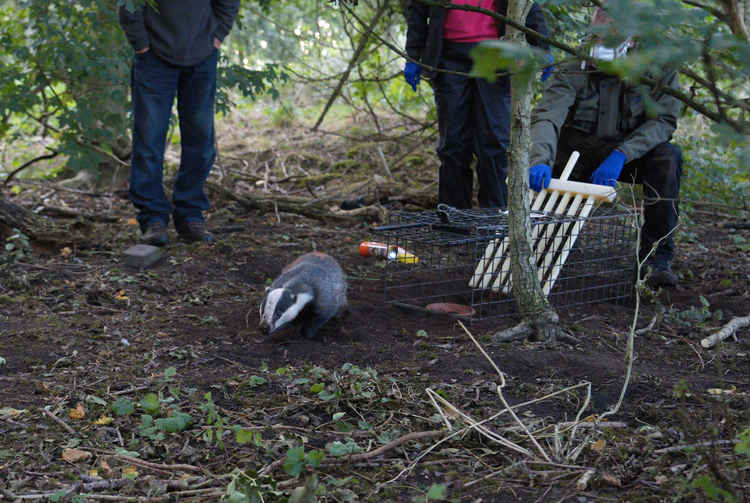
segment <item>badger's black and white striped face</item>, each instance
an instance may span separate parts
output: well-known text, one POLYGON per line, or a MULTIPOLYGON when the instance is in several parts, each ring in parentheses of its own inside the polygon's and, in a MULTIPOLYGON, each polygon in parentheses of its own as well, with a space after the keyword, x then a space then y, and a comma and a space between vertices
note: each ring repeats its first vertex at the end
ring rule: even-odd
POLYGON ((269 334, 274 333, 296 319, 296 318, 302 310, 312 299, 312 295, 305 293, 296 293, 287 288, 277 288, 275 289, 268 289, 265 299, 261 305, 260 320, 260 325, 268 327, 269 334))

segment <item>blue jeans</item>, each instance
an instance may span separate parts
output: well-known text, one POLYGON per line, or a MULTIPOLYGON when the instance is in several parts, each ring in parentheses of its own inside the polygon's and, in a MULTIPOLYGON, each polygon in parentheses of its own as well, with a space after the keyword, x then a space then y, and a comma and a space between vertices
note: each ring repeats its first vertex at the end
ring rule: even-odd
POLYGON ((137 219, 142 230, 154 219, 162 220, 167 225, 172 212, 177 227, 189 220, 203 220, 202 212, 208 209, 210 205, 204 190, 204 185, 214 161, 216 153, 214 145, 214 108, 216 89, 216 72, 218 51, 214 50, 211 56, 196 65, 187 67, 174 66, 162 60, 150 51, 135 56, 131 77, 131 88, 134 120, 133 131, 133 147, 130 176, 130 199, 138 211, 137 219), (181 139, 181 154, 180 165, 173 189, 173 208, 163 190, 163 163, 166 139, 172 107, 176 95, 181 139))

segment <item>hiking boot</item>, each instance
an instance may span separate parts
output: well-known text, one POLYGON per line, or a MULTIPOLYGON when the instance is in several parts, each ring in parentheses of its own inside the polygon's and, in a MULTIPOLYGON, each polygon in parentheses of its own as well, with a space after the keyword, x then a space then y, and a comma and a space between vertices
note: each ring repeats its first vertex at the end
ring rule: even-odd
POLYGON ((198 220, 188 220, 176 226, 180 238, 185 241, 190 242, 206 242, 210 243, 215 241, 213 235, 206 230, 204 221, 198 220))
POLYGON ((168 244, 168 238, 166 225, 162 220, 154 219, 148 223, 145 231, 143 231, 141 241, 146 244, 159 247, 162 247, 168 244))
POLYGON ((673 288, 677 286, 679 281, 678 277, 671 269, 671 265, 669 260, 658 257, 654 257, 646 261, 642 269, 642 276, 646 278, 646 282, 651 288, 664 287, 668 287, 673 288))

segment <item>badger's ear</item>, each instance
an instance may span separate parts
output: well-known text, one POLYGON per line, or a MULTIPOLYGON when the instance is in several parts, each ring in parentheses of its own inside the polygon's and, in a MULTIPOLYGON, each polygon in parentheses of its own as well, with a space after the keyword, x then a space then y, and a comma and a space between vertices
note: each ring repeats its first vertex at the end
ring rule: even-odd
POLYGON ((271 288, 267 286, 265 288, 265 294, 269 294, 267 293, 271 291, 271 288))

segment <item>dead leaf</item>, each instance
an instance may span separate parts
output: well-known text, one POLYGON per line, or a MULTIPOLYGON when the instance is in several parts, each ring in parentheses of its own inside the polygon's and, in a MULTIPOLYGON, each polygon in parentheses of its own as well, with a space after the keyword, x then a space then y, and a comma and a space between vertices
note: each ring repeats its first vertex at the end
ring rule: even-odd
POLYGON ((70 247, 63 247, 60 251, 60 255, 63 257, 67 257, 71 255, 72 253, 72 251, 70 247))
POLYGON ((73 463, 91 458, 93 453, 86 451, 77 449, 65 448, 62 452, 62 460, 73 463))
POLYGON ((659 475, 655 477, 655 483, 658 485, 662 485, 669 481, 669 477, 668 477, 664 475, 659 475))
POLYGON ((108 416, 102 415, 98 420, 94 421, 95 426, 96 425, 108 425, 112 423, 113 422, 113 418, 108 416))
POLYGON ((137 219, 133 218, 131 218, 127 220, 127 225, 138 225, 137 219))
POLYGON ((131 466, 126 466, 128 467, 123 468, 122 473, 123 478, 127 478, 134 479, 138 476, 138 473, 135 467, 131 466))
POLYGON ((604 450, 606 446, 606 442, 604 439, 600 439, 591 444, 591 449, 596 452, 601 454, 604 450))
POLYGON ((123 291, 122 289, 118 291, 115 296, 115 299, 122 301, 127 301, 129 298, 124 294, 126 293, 124 289, 123 291))
POLYGON ((109 465, 106 461, 107 460, 101 460, 100 465, 100 467, 103 473, 106 477, 110 476, 112 471, 110 466, 109 465))
POLYGON ((79 402, 76 408, 70 410, 69 414, 69 418, 79 420, 84 418, 86 414, 83 404, 79 402))
POLYGON ((609 473, 604 472, 601 476, 603 481, 612 486, 617 487, 622 487, 622 483, 620 479, 617 477, 609 473))

